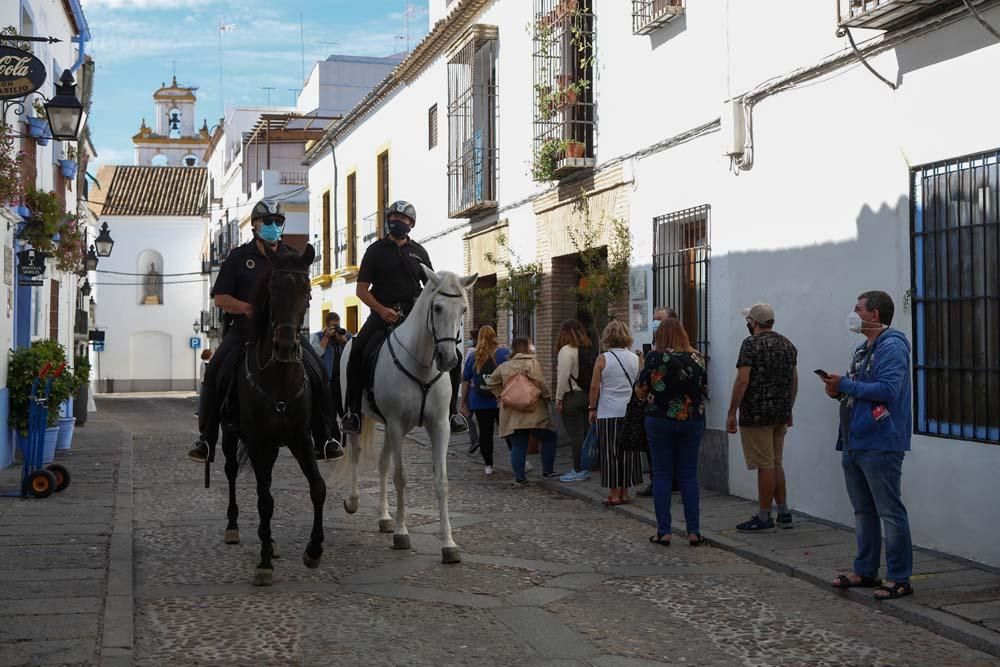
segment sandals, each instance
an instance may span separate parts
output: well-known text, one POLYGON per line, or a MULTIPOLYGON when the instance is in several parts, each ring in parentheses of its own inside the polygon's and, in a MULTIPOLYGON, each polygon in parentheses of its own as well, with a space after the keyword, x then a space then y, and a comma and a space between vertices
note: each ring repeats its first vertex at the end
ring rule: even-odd
POLYGON ((882 585, 878 587, 873 595, 875 599, 880 601, 897 599, 911 595, 914 591, 909 583, 895 583, 891 585, 882 585), (885 594, 878 595, 881 591, 885 594))
POLYGON ((694 547, 698 547, 706 544, 707 542, 705 538, 700 534, 689 534, 688 537, 689 546, 694 547))
POLYGON ((852 582, 848 575, 841 574, 837 576, 837 582, 832 586, 839 589, 846 589, 855 587, 866 588, 874 588, 882 585, 882 579, 875 577, 860 577, 860 581, 852 582))
POLYGON ((627 501, 619 498, 608 497, 602 500, 602 504, 606 506, 616 506, 627 503, 627 501))
POLYGON ((651 535, 649 538, 649 542, 655 544, 666 547, 669 547, 671 543, 671 539, 663 539, 667 535, 651 535))

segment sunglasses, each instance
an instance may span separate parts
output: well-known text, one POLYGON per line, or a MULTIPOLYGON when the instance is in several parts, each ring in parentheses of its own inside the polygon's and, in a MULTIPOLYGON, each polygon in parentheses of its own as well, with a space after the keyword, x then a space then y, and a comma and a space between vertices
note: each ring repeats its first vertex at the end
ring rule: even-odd
POLYGON ((279 226, 284 226, 285 222, 284 218, 279 217, 275 216, 266 216, 261 219, 262 224, 271 224, 279 226))

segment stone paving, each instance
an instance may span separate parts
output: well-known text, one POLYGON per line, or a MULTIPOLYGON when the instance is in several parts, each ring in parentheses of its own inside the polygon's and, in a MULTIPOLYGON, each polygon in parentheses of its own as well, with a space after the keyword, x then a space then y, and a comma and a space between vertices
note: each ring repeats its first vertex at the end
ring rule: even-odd
POLYGON ((89 484, 105 488, 101 497, 67 495, 57 501, 81 506, 75 519, 51 525, 67 529, 31 543, 18 538, 60 516, 55 502, 0 504, 0 548, 13 550, 0 564, 3 605, 0 618, 0 664, 279 665, 640 665, 678 663, 698 665, 998 665, 998 659, 754 563, 722 548, 689 548, 681 541, 668 549, 648 543, 649 527, 629 516, 545 489, 541 483, 515 489, 507 472, 487 478, 457 440, 448 459, 453 527, 464 562, 447 566, 440 564, 436 501, 430 477, 429 451, 412 441, 406 449, 412 550, 391 550, 391 536, 377 532, 375 484, 363 485, 360 512, 349 516, 342 511, 343 489, 330 487, 326 508, 326 550, 319 570, 306 570, 300 556, 308 538, 312 515, 305 482, 287 451, 280 455, 275 474, 275 537, 283 558, 276 561, 272 588, 255 588, 250 584, 258 555, 253 474, 239 479, 242 544, 224 545, 226 493, 222 465, 212 466, 212 488, 204 489, 203 468, 182 459, 195 425, 189 399, 99 399, 100 419, 89 424, 118 436, 80 446, 72 455, 85 493, 91 471, 75 461, 103 456, 111 470, 99 470, 89 484), (41 589, 25 585, 38 579, 21 564, 24 548, 38 556, 66 544, 69 554, 51 553, 64 580, 73 580, 71 594, 51 592, 49 610, 32 607, 41 589), (126 651, 107 639, 121 624, 106 612, 120 592, 115 582, 129 581, 134 615, 134 641, 126 651), (131 568, 121 565, 116 544, 122 517, 129 516, 131 568), (91 547, 101 554, 90 579, 78 574, 91 547), (115 484, 117 460, 125 481, 115 484), (39 512, 24 519, 22 507, 39 512), (79 552, 70 540, 80 535, 79 552), (127 487, 129 504, 119 495, 127 487))

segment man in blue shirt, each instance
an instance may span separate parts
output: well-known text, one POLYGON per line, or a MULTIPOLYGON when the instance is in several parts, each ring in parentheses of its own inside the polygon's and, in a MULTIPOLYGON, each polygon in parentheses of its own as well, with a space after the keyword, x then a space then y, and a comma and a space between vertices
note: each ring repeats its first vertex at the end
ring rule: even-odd
POLYGON ((341 327, 340 316, 334 312, 329 312, 326 317, 323 330, 312 334, 310 341, 314 350, 321 360, 330 382, 336 418, 332 421, 331 429, 336 440, 341 441, 341 435, 336 419, 343 416, 343 405, 340 378, 340 363, 345 346, 351 334, 341 327))
POLYGON ((878 600, 894 599, 912 594, 910 579, 912 571, 912 544, 907 512, 901 498, 901 472, 905 452, 910 449, 911 423, 910 343, 900 331, 889 328, 894 314, 894 303, 886 292, 872 291, 861 294, 847 321, 849 331, 863 335, 868 339, 856 349, 847 375, 826 374, 822 377, 827 395, 840 401, 841 423, 837 449, 843 452, 842 461, 847 489, 854 510, 858 550, 851 574, 840 575, 831 583, 839 588, 880 586, 873 595, 878 600), (880 523, 885 523, 887 578, 883 585, 878 578, 882 537, 880 523))

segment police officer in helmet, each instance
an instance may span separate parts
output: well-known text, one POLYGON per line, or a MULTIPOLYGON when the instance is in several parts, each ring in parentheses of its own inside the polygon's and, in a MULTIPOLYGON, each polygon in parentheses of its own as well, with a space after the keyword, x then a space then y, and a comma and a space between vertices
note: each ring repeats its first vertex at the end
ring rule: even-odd
MULTIPOLYGON (((225 312, 228 330, 209 363, 204 375, 199 402, 199 438, 188 451, 188 457, 197 462, 207 461, 217 442, 220 421, 218 389, 219 374, 224 369, 229 374, 236 360, 233 355, 252 335, 251 317, 253 309, 249 301, 259 278, 270 262, 265 252, 265 246, 278 253, 295 251, 281 242, 285 218, 277 201, 264 199, 255 205, 250 216, 254 237, 249 242, 233 249, 223 263, 211 293, 215 304, 225 312)), ((330 386, 321 361, 306 340, 302 346, 302 359, 311 386, 313 399, 312 432, 318 456, 333 460, 344 456, 343 447, 331 434, 337 432, 330 386)))
MULTIPOLYGON (((396 201, 388 207, 384 223, 387 235, 367 248, 362 260, 357 277, 356 296, 371 309, 371 314, 354 340, 348 362, 346 396, 347 412, 342 421, 343 431, 357 433, 361 430, 361 406, 366 380, 362 367, 365 349, 374 335, 401 321, 410 311, 421 291, 421 283, 425 280, 418 264, 433 268, 426 250, 409 236, 416 222, 416 208, 408 201, 396 201)), ((468 432, 468 422, 456 409, 457 392, 461 381, 461 367, 457 366, 451 371, 452 397, 449 407, 451 433, 468 432)))

